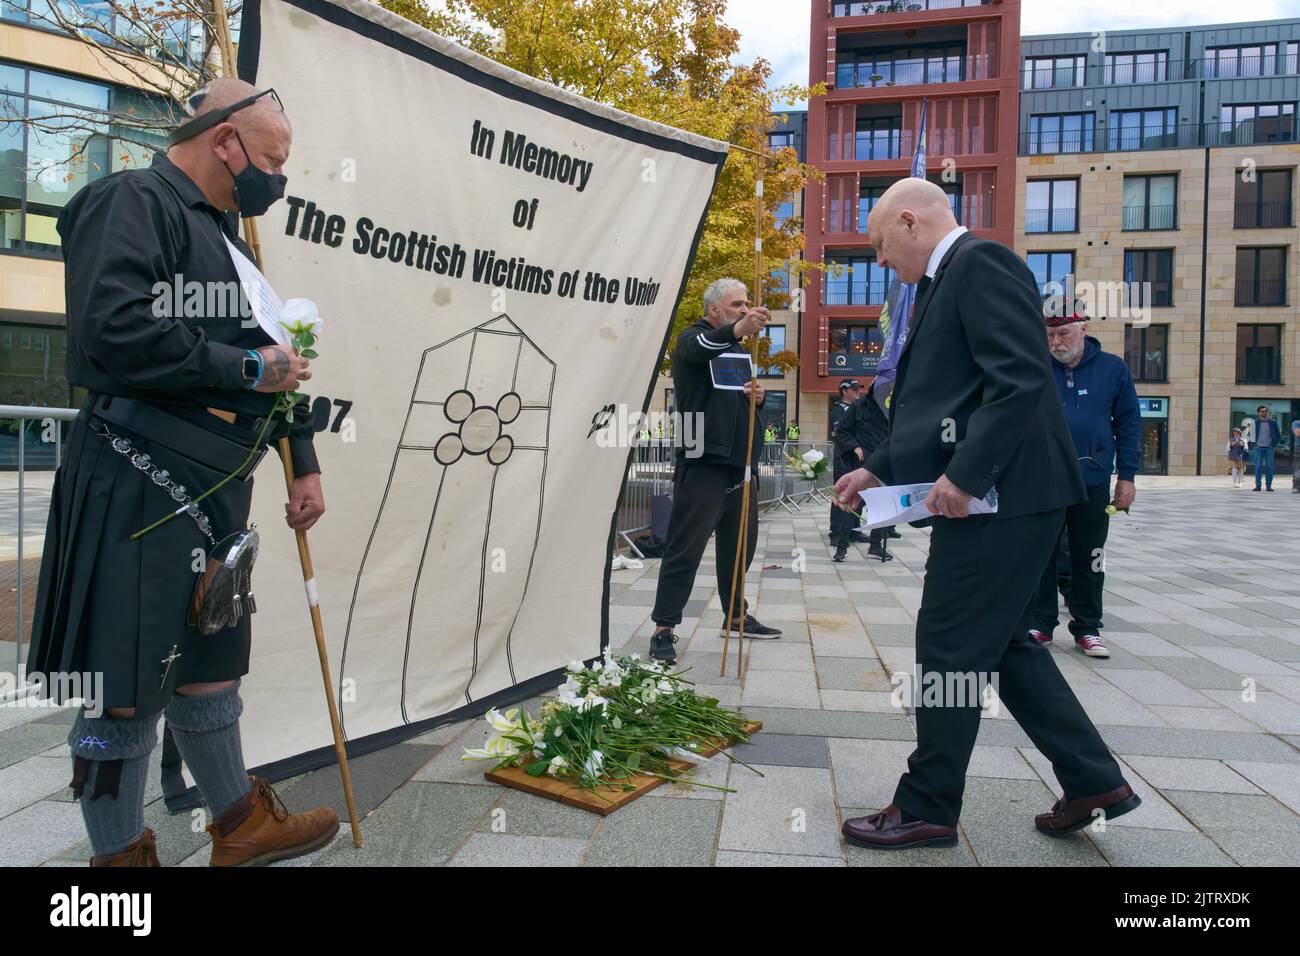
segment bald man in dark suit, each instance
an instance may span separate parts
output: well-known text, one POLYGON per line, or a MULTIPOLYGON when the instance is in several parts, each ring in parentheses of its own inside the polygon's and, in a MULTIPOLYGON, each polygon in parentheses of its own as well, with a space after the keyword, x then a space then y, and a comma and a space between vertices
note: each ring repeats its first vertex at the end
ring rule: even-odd
POLYGON ((1034 820, 1038 830, 1055 837, 1086 827, 1101 813, 1112 819, 1141 803, 1045 648, 1027 636, 1027 607, 1061 531, 1066 508, 1086 495, 1053 380, 1043 333, 1041 296, 1030 269, 1010 250, 996 242, 976 238, 957 225, 941 187, 910 177, 889 188, 871 213, 867 230, 879 263, 918 285, 916 304, 890 405, 891 436, 857 469, 835 483, 836 497, 848 508, 860 504, 859 491, 871 486, 935 482, 926 503, 935 516, 915 637, 921 688, 937 677, 945 698, 935 704, 923 693, 915 699, 918 741, 890 806, 875 814, 845 821, 842 833, 855 844, 881 849, 955 844, 966 772, 980 724, 980 696, 963 677, 990 683, 1036 746, 1052 763, 1065 797, 1034 820), (999 509, 994 515, 969 516, 969 504, 996 490, 999 509))

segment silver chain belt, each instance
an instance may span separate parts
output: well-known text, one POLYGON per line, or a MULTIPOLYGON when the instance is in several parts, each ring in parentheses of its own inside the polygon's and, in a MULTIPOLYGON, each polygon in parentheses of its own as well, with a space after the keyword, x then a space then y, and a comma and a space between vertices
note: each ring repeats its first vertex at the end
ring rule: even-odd
POLYGON ((198 528, 215 548, 216 541, 212 533, 210 520, 187 493, 186 488, 171 478, 168 471, 159 467, 148 454, 141 454, 127 438, 112 433, 104 423, 97 419, 91 419, 90 428, 110 442, 111 447, 181 505, 175 514, 186 513, 191 517, 198 528))

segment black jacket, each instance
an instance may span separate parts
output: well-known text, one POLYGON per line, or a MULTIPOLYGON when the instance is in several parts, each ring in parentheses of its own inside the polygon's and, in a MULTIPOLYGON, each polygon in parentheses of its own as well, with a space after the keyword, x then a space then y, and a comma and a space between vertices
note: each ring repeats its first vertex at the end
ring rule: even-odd
MULTIPOLYGON (((67 321, 67 378, 72 384, 98 393, 129 397, 160 406, 213 407, 257 417, 268 413, 277 395, 244 389, 241 366, 247 350, 274 344, 258 324, 230 314, 232 302, 210 294, 210 290, 239 290, 238 279, 226 238, 252 261, 253 253, 234 233, 233 220, 210 205, 192 179, 159 152, 150 167, 116 172, 84 187, 66 204, 57 221, 64 256, 67 321), (190 287, 205 292, 194 299, 201 307, 191 310, 190 287), (178 297, 186 311, 199 314, 173 314, 178 297)), ((318 472, 310 415, 303 414, 290 429, 290 447, 296 474, 318 472)))
MULTIPOLYGON (((748 354, 735 337, 734 325, 728 324, 715 329, 706 319, 702 318, 683 331, 677 338, 672 357, 672 369, 677 411, 682 415, 699 414, 703 426, 702 455, 692 458, 687 453, 691 449, 679 448, 677 454, 679 461, 729 464, 742 467, 747 463, 744 448, 748 422, 748 401, 743 392, 714 388, 708 362, 716 356, 730 352, 748 354)), ((764 424, 760 415, 755 423, 752 460, 757 463, 763 442, 764 424)))
POLYGON ((1085 500, 1086 493, 1054 382, 1042 319, 1042 298, 1031 271, 1015 253, 1000 243, 966 234, 960 236, 944 256, 929 287, 916 306, 890 403, 890 438, 870 456, 865 466, 885 484, 931 482, 943 475, 968 494, 983 498, 992 487, 999 491, 999 519, 1054 510, 1085 500))
POLYGON ((869 391, 848 408, 833 435, 836 473, 840 475, 863 466, 865 460, 889 437, 889 421, 869 391), (865 459, 859 459, 854 451, 861 447, 865 459))

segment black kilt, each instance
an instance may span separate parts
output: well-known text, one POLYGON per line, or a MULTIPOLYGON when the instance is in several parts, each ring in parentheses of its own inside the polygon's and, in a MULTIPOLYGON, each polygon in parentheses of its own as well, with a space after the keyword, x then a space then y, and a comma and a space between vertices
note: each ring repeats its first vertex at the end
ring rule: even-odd
MULTIPOLYGON (((193 592, 212 545, 189 515, 181 514, 134 542, 129 536, 178 508, 177 502, 91 428, 91 408, 98 395, 90 394, 74 422, 53 487, 35 609, 28 672, 49 675, 60 672, 99 673, 102 708, 137 708, 142 714, 162 710, 177 686, 198 682, 233 680, 247 674, 252 635, 248 616, 211 636, 186 623, 193 592), (177 656, 169 668, 165 660, 174 650, 177 656)), ((175 451, 159 440, 108 422, 107 427, 163 468, 194 498, 221 480, 225 473, 175 451)), ((234 479, 198 505, 210 520, 216 541, 247 526, 253 482, 250 476, 234 479)))

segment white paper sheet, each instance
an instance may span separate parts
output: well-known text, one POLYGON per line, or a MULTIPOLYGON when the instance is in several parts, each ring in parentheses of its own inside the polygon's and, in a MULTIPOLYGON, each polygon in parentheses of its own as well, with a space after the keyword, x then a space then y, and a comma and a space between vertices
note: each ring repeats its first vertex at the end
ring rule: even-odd
MULTIPOLYGON (((905 485, 873 487, 859 493, 864 502, 865 509, 863 513, 866 523, 860 526, 860 531, 920 520, 935 515, 925 505, 925 499, 935 483, 931 482, 905 485)), ((995 490, 983 499, 971 499, 968 512, 973 515, 996 513, 998 509, 997 494, 995 490)))

